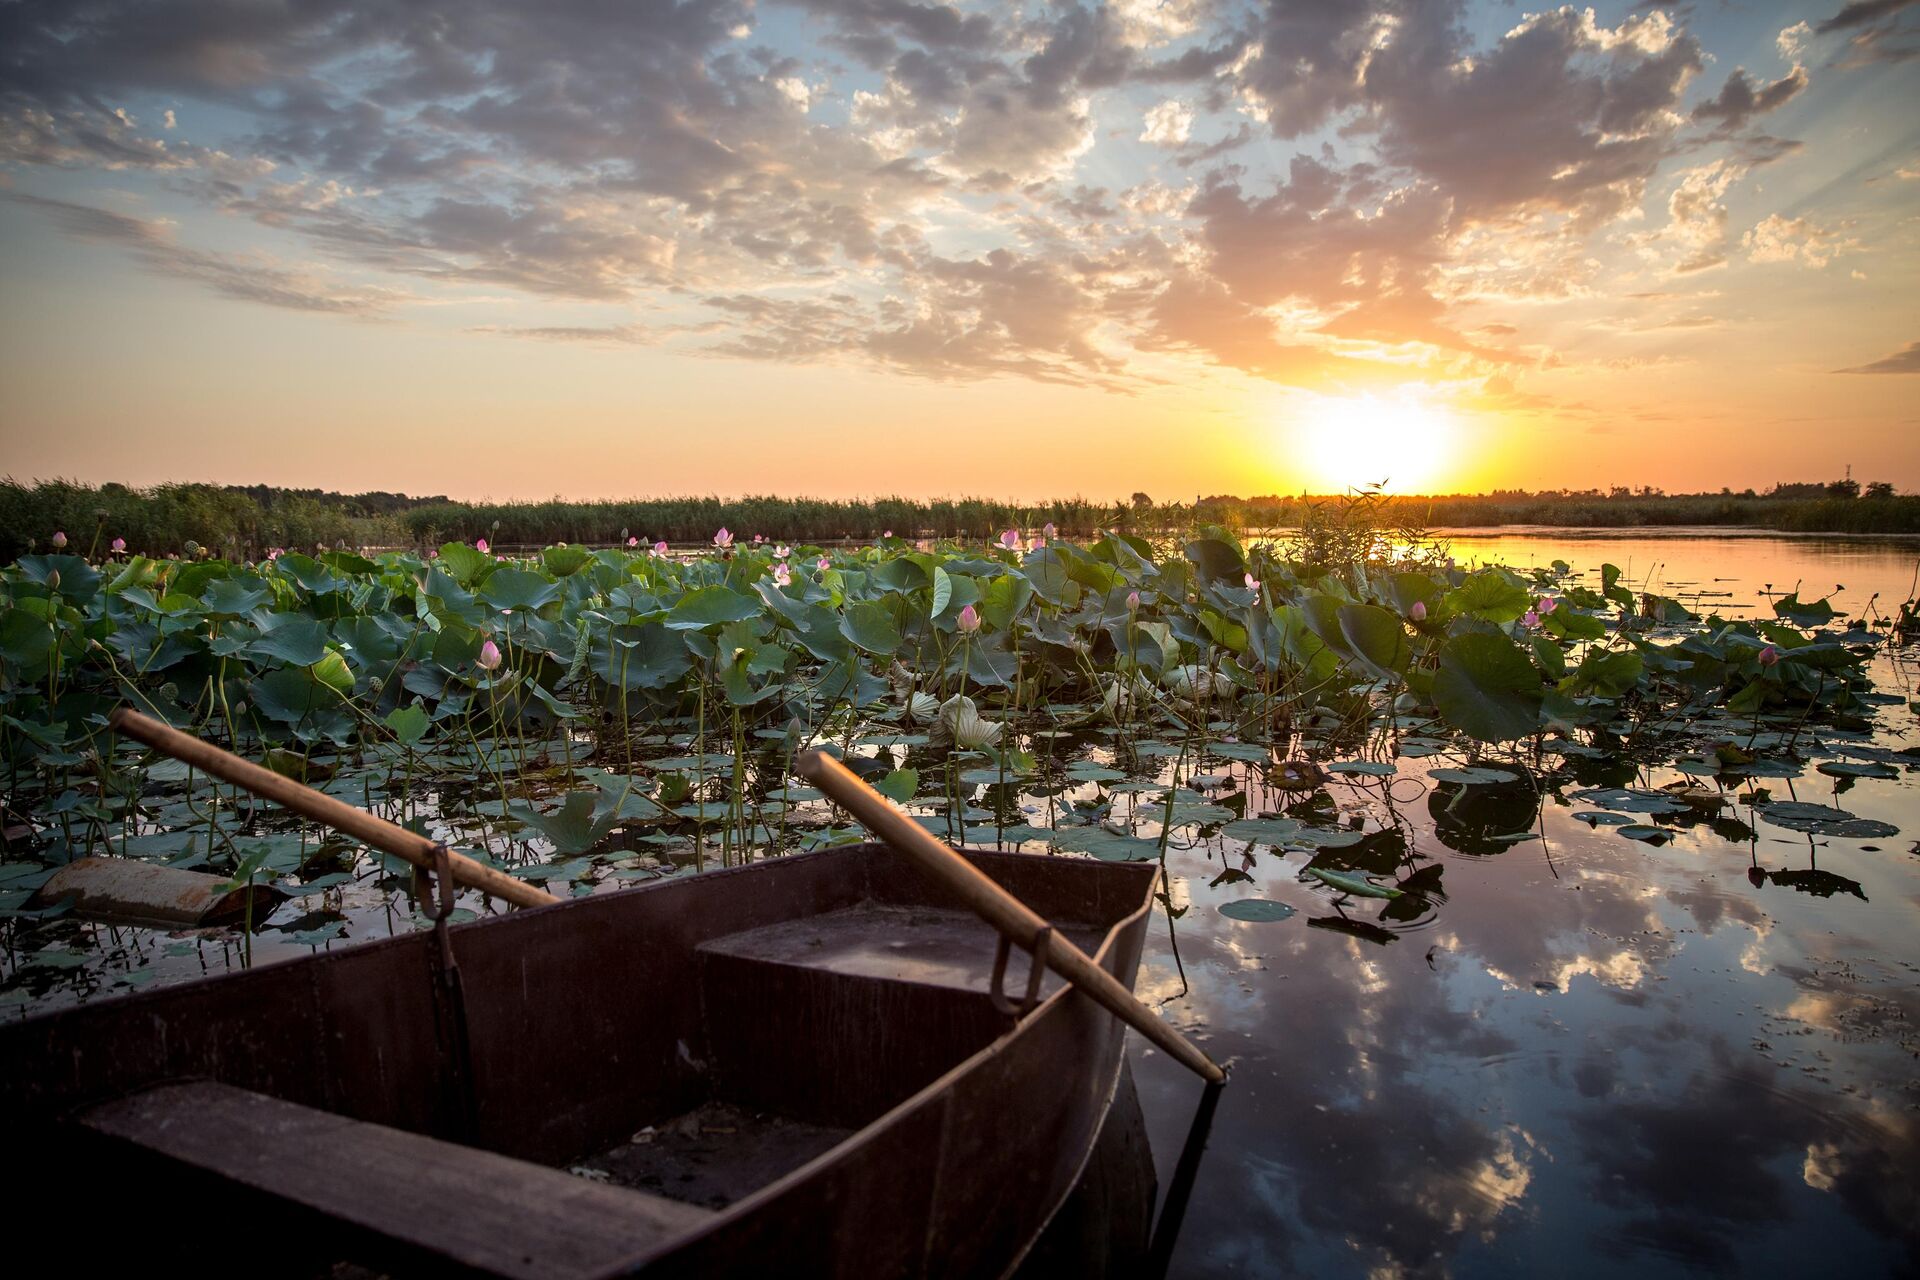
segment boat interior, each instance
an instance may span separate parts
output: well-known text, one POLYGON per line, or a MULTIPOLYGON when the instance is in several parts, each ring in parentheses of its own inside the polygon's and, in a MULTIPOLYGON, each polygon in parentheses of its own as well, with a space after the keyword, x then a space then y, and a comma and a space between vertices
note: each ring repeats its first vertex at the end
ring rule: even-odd
MULTIPOLYGON (((946 1139, 912 1120, 910 1100, 982 1061, 1016 1023, 989 995, 999 936, 880 845, 805 855, 460 926, 380 942, 145 996, 78 1008, 1 1032, 4 1092, 85 1137, 70 1153, 76 1162, 133 1161, 223 1208, 222 1221, 309 1223, 314 1230, 272 1233, 279 1255, 296 1239, 313 1246, 312 1271, 339 1274, 342 1262, 405 1274, 447 1267, 526 1277, 617 1275, 832 1168, 850 1143, 898 1149, 912 1168, 911 1144, 946 1139)), ((974 862, 1098 960, 1114 932, 1148 905, 1153 870, 1024 855, 977 855, 974 862)), ((1002 985, 1016 1005, 1028 994, 1028 956, 1015 948, 1002 985)), ((903 1194, 876 1182, 821 1191, 829 1196, 903 1194)), ((1044 973, 1037 996, 1043 1006, 1060 979, 1044 973)))

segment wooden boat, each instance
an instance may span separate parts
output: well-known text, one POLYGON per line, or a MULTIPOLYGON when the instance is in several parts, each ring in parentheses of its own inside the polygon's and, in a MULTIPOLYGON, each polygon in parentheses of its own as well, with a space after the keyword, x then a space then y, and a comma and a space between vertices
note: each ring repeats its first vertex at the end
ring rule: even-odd
MULTIPOLYGON (((164 1263, 169 1253, 258 1273, 326 1272, 344 1263, 388 1274, 451 1271, 525 1277, 726 1275, 993 1276, 1016 1267, 1076 1183, 1116 1091, 1125 1026, 1089 996, 1044 969, 1034 1005, 1015 1017, 990 992, 999 934, 895 851, 869 844, 788 857, 381 941, 237 974, 37 1016, 0 1029, 0 1110, 14 1129, 12 1219, 94 1267, 105 1253, 164 1263), (116 1230, 129 1207, 143 1223, 177 1211, 165 1229, 116 1230)), ((1153 866, 974 852, 967 858, 1130 989, 1158 873, 1153 866)), ((1005 987, 1025 991, 1029 958, 1015 947, 1005 987)))

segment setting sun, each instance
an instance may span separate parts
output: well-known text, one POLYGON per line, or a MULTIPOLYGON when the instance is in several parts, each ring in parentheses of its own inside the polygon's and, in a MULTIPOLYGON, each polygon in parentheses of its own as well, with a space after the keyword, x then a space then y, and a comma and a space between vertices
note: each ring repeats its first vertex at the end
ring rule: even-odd
POLYGON ((1302 416, 1297 438, 1303 451, 1299 463, 1308 483, 1317 490, 1336 492, 1380 483, 1399 493, 1432 491, 1444 478, 1447 456, 1454 439, 1453 422, 1444 409, 1407 395, 1381 396, 1371 394, 1346 397, 1318 397, 1302 416))

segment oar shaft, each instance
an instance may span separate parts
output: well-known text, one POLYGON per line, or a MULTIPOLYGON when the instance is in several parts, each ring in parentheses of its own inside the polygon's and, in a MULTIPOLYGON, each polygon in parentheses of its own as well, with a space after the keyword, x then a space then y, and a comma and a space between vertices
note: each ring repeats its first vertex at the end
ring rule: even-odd
MULTIPOLYGON (((1047 922, 959 854, 935 838, 829 754, 815 750, 800 757, 796 770, 886 843, 909 858, 1005 936, 1032 951, 1047 922)), ((1045 935, 1045 960, 1048 966, 1208 1082, 1220 1083, 1226 1073, 1194 1045, 1146 1007, 1112 975, 1055 930, 1045 935)))
MULTIPOLYGON (((436 842, 153 719, 122 706, 109 719, 115 730, 185 763, 412 864, 430 870, 434 867, 436 842)), ((452 876, 458 882, 520 906, 547 906, 561 901, 538 888, 458 853, 448 854, 452 876)))

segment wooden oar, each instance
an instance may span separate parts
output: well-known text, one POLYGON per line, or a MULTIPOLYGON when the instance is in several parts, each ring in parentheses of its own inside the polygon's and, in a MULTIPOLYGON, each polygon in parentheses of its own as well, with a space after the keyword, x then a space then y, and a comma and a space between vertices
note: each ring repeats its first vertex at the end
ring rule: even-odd
POLYGON ((801 756, 795 771, 852 814, 864 826, 956 894, 970 908, 1010 940, 1032 952, 1043 945, 1045 964, 1210 1083, 1224 1082, 1224 1070, 1138 1000, 1129 989, 1007 891, 897 808, 832 756, 816 749, 801 756))
MULTIPOLYGON (((246 760, 123 706, 111 714, 110 724, 117 731, 200 770, 426 870, 434 869, 438 845, 432 840, 246 760)), ((455 881, 517 905, 531 907, 556 904, 561 899, 456 852, 449 852, 449 866, 455 881)))

